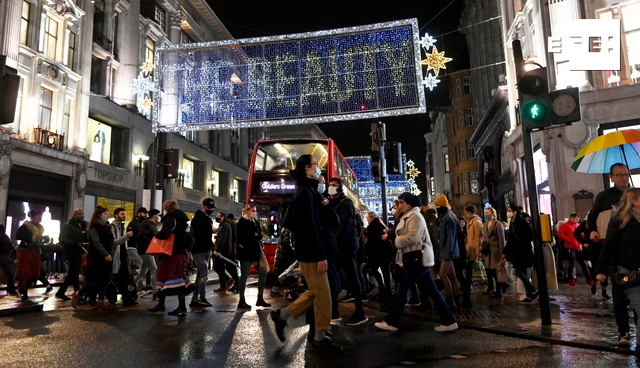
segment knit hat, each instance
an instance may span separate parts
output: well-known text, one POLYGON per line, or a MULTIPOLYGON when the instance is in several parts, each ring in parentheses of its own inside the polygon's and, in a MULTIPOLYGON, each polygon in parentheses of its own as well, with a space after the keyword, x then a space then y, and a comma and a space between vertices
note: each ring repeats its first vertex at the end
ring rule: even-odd
POLYGON ((422 203, 419 197, 409 192, 403 192, 397 197, 402 200, 409 205, 413 207, 419 207, 422 203))
POLYGON ((436 206, 447 207, 449 206, 449 203, 447 198, 443 195, 442 195, 435 199, 434 203, 436 206))

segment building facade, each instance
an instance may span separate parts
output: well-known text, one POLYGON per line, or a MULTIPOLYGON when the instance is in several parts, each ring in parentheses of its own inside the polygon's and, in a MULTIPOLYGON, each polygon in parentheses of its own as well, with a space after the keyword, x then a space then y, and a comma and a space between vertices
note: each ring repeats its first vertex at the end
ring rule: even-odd
POLYGON ((154 57, 158 46, 229 39, 233 38, 207 4, 201 1, 111 0, 7 0, 0 3, 0 52, 4 73, 20 75, 14 123, 0 126, 0 218, 5 219, 9 233, 15 230, 29 209, 42 209, 52 222, 46 230, 55 237, 55 227, 67 220, 75 208, 83 208, 88 218, 98 204, 108 208, 125 207, 130 220, 135 208, 142 205, 159 208, 163 200, 175 198, 187 213, 195 212, 204 197, 212 197, 221 211, 239 214, 244 199, 249 159, 255 142, 268 134, 264 128, 176 133, 152 134, 151 121, 153 91, 144 94, 130 87, 140 78, 152 79, 154 57), (180 175, 170 179, 152 175, 155 164, 163 164, 163 152, 177 148, 180 175))
POLYGON ((449 199, 452 211, 457 214, 463 214, 465 206, 471 205, 480 206, 480 193, 478 177, 479 169, 475 146, 471 144, 470 139, 474 131, 476 123, 473 111, 473 99, 472 88, 473 84, 469 70, 462 70, 448 74, 451 81, 449 93, 451 104, 448 111, 447 124, 447 141, 450 165, 451 198, 449 199))

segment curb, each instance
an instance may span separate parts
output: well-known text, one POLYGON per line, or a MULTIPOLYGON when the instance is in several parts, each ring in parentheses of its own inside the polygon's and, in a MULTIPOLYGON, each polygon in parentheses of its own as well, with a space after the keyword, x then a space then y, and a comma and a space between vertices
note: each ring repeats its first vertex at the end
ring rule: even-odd
MULTIPOLYGON (((43 312, 43 304, 39 303, 35 303, 27 305, 21 305, 12 308, 0 309, 0 317, 3 317, 16 315, 30 313, 39 312, 43 312)), ((20 302, 15 304, 21 304, 20 302)))

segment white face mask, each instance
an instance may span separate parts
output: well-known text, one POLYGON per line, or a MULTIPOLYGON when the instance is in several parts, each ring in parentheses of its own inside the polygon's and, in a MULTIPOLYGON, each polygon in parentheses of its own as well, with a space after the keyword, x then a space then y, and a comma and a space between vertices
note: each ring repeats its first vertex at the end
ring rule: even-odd
POLYGON ((508 211, 506 215, 508 218, 513 218, 514 214, 513 212, 508 211))
POLYGON ((336 187, 330 186, 328 189, 328 194, 332 196, 334 196, 338 194, 338 188, 336 187))
POLYGON ((318 183, 317 191, 321 194, 325 192, 326 188, 326 184, 322 183, 320 183, 319 185, 318 183))

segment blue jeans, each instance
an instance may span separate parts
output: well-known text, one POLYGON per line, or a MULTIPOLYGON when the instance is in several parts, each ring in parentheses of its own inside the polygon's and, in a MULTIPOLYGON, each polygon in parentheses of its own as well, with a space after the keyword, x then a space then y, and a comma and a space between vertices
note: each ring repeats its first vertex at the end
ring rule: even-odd
POLYGON ((525 289, 527 298, 532 298, 533 296, 537 291, 535 287, 531 282, 527 274, 527 269, 514 268, 514 270, 515 276, 523 282, 525 289))
MULTIPOLYGON (((241 270, 240 281, 238 286, 238 290, 240 298, 240 302, 245 300, 244 293, 246 288, 246 284, 252 265, 257 262, 249 261, 240 261, 241 270)), ((267 271, 266 267, 258 267, 259 274, 258 283, 258 300, 261 300, 263 298, 263 294, 266 281, 267 271)))
POLYGON ((425 267, 422 269, 410 271, 403 269, 402 278, 399 283, 394 301, 390 311, 385 320, 390 325, 395 327, 399 326, 402 314, 405 307, 407 295, 410 288, 418 283, 421 285, 422 290, 426 291, 433 300, 437 311, 439 315, 441 324, 447 326, 457 322, 455 317, 452 313, 435 284, 430 271, 430 267, 425 267))
POLYGON ((199 300, 205 299, 206 290, 205 289, 208 278, 208 260, 211 256, 211 250, 204 252, 192 253, 193 258, 195 265, 197 269, 197 274, 195 282, 195 290, 192 297, 192 302, 196 302, 199 300))

